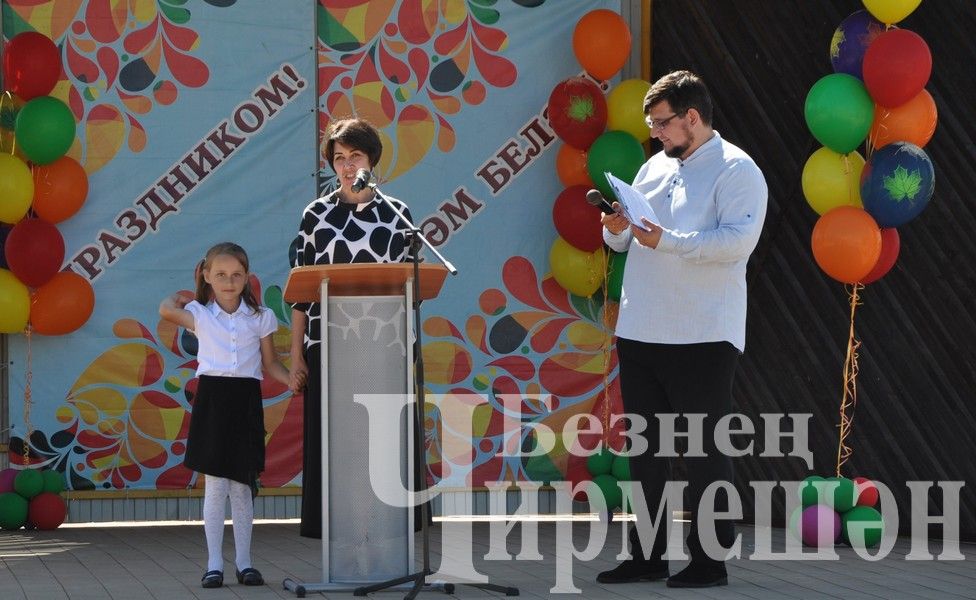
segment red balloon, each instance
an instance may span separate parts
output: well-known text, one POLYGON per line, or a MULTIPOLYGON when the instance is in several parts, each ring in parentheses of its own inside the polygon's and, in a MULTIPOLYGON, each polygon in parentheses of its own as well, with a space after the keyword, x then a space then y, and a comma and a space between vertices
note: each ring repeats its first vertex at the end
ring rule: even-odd
POLYGON ((864 83, 869 93, 876 103, 887 108, 895 108, 909 101, 923 90, 931 74, 932 64, 931 52, 923 38, 914 32, 904 29, 892 29, 881 34, 872 42, 865 53, 862 65, 864 83))
POLYGON ((69 333, 81 327, 90 317, 93 311, 95 298, 93 289, 87 279, 71 271, 63 271, 58 273, 48 282, 33 292, 31 296, 30 319, 34 332, 45 335, 61 335, 69 333))
POLYGON ((28 31, 19 34, 10 40, 3 54, 3 71, 5 84, 8 89, 25 101, 41 96, 46 96, 54 87, 61 73, 61 59, 60 52, 51 39, 38 32, 28 31))
POLYGON ((857 492, 858 492, 856 503, 857 506, 865 506, 872 507, 877 504, 879 497, 879 492, 874 482, 869 479, 862 477, 855 477, 854 480, 857 492))
POLYGON ((580 150, 587 150, 594 141, 603 133, 607 123, 608 112, 606 98, 598 86, 589 79, 582 77, 572 77, 557 84, 549 96, 547 111, 550 125, 555 133, 568 144, 580 150))
POLYGON ((87 175, 84 168, 72 157, 64 156, 47 165, 35 165, 33 169, 34 191, 32 210, 41 218, 52 223, 59 223, 74 215, 81 207, 87 197, 89 186, 87 175))
POLYGON ((65 521, 67 510, 65 502, 58 494, 51 492, 42 492, 30 500, 28 507, 28 522, 34 525, 38 530, 52 530, 57 528, 65 521))
POLYGON ((860 283, 866 285, 875 282, 887 274, 896 262, 900 249, 900 238, 896 228, 885 228, 881 229, 882 242, 881 253, 875 265, 869 273, 863 277, 860 283))
POLYGON ((65 253, 65 245, 62 237, 56 226, 41 219, 28 218, 17 223, 9 233, 4 245, 5 257, 10 269, 19 280, 29 287, 37 288, 49 281, 61 268, 65 253))
POLYGON ((585 186, 573 186, 562 191, 556 199, 553 208, 553 220, 557 231, 564 240, 577 249, 586 252, 594 252, 603 245, 602 226, 600 222, 601 210, 597 207, 589 204, 586 200, 586 193, 589 188, 585 186))

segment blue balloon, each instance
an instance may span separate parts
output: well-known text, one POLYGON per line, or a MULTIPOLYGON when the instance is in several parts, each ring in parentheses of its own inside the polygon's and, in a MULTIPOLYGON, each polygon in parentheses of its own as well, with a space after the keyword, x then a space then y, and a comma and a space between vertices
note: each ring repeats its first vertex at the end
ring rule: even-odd
POLYGON ((898 227, 915 218, 926 207, 932 196, 935 182, 933 165, 927 154, 916 145, 906 142, 895 142, 874 151, 862 170, 860 188, 864 209, 872 216, 881 228, 898 227))
POLYGON ((830 47, 830 60, 835 73, 845 73, 863 80, 862 71, 862 61, 867 48, 876 37, 885 31, 885 25, 876 19, 866 10, 860 10, 853 13, 843 20, 834 32, 830 47))

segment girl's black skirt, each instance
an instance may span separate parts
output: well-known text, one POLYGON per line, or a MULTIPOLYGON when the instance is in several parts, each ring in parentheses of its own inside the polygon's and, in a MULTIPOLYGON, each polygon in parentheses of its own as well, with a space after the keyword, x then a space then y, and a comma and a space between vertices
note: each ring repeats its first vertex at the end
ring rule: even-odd
POLYGON ((265 434, 263 409, 259 379, 201 375, 192 409, 184 466, 190 469, 205 474, 227 478, 254 487, 259 473, 264 470, 265 458, 265 434))

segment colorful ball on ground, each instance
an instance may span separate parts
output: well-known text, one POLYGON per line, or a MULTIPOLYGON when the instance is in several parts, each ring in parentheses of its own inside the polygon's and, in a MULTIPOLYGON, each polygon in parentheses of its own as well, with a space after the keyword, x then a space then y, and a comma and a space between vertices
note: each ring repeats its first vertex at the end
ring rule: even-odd
POLYGON ((842 526, 842 540, 852 547, 867 548, 876 546, 882 538, 884 527, 882 516, 876 509, 868 506, 856 506, 843 514, 841 518, 842 526))
POLYGON ((833 489, 832 493, 827 492, 827 504, 833 508, 837 513, 842 514, 849 510, 854 506, 856 499, 856 489, 853 481, 844 477, 828 477, 826 481, 825 485, 830 486, 826 489, 833 489))
POLYGON ((858 494, 856 504, 858 506, 874 507, 878 503, 879 497, 879 491, 874 482, 869 479, 862 477, 855 477, 854 481, 858 494))
POLYGON ((805 545, 818 548, 833 545, 839 537, 841 529, 841 518, 833 509, 822 504, 816 504, 802 510, 799 524, 801 539, 805 545))
POLYGON ((65 521, 66 515, 66 505, 62 498, 57 494, 52 492, 43 492, 29 501, 28 509, 27 522, 34 525, 38 530, 52 530, 57 528, 65 521))
POLYGON ((608 510, 613 510, 621 506, 622 500, 622 492, 620 488, 617 484, 617 479, 609 474, 603 474, 593 477, 593 481, 603 494, 608 510))
POLYGON ((18 471, 12 468, 7 468, 0 471, 0 493, 14 492, 14 480, 18 471))
POLYGON ((49 492, 58 494, 64 491, 64 474, 56 470, 46 469, 41 472, 43 479, 43 492, 49 492))
POLYGON ((865 209, 875 220, 880 227, 896 228, 912 220, 922 212, 932 197, 935 181, 933 164, 925 151, 913 144, 905 142, 894 142, 875 151, 865 165, 860 182, 862 201, 865 209))
POLYGON ((28 501, 17 493, 13 492, 0 493, 0 528, 7 530, 15 530, 20 528, 26 523, 28 511, 28 501))
POLYGON ((587 457, 586 465, 587 469, 591 476, 595 476, 610 473, 614 459, 614 455, 609 448, 603 447, 600 451, 587 457))
POLYGON ((818 504, 821 498, 820 487, 817 483, 825 481, 823 477, 817 475, 813 475, 804 479, 801 483, 799 489, 799 493, 802 507, 805 508, 818 504))
POLYGON ((14 490, 20 495, 28 500, 39 494, 43 491, 43 477, 38 469, 23 469, 15 476, 14 485, 14 490))
POLYGON ((630 464, 629 457, 624 455, 615 455, 611 469, 611 474, 619 481, 632 481, 632 474, 630 468, 630 464))

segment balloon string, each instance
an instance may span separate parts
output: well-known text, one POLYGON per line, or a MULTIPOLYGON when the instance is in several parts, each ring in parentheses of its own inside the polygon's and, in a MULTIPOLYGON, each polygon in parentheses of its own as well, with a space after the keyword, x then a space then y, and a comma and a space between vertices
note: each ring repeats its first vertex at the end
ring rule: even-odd
POLYGON ((24 414, 25 432, 23 450, 23 466, 29 465, 30 441, 33 432, 33 428, 30 420, 30 416, 32 404, 32 335, 31 337, 32 329, 29 323, 25 329, 26 351, 26 369, 24 399, 24 414))
POLYGON ((840 478, 842 466, 850 457, 853 452, 852 448, 845 443, 853 429, 853 422, 857 399, 857 391, 856 380, 859 369, 858 364, 858 350, 860 343, 855 334, 855 315, 856 307, 860 304, 859 297, 859 290, 863 289, 863 284, 855 283, 849 291, 850 301, 850 321, 847 350, 844 368, 844 388, 839 413, 839 435, 836 468, 836 475, 840 478))
POLYGON ((613 333, 607 325, 607 309, 609 302, 610 265, 611 265, 609 252, 604 252, 603 267, 604 278, 603 285, 603 314, 602 323, 605 334, 601 347, 603 363, 603 385, 602 438, 603 446, 609 448, 611 403, 610 394, 610 373, 611 340, 613 333))

